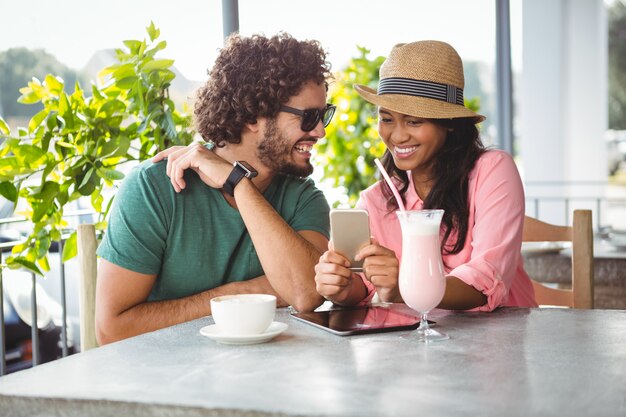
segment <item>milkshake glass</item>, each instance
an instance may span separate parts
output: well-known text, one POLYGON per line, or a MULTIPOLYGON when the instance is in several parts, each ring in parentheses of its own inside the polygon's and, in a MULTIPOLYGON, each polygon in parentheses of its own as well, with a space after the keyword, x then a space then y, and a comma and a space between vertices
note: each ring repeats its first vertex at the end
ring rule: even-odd
POLYGON ((419 340, 426 342, 448 339, 448 336, 429 327, 427 319, 427 314, 441 302, 445 291, 446 279, 441 254, 439 232, 444 210, 418 210, 396 211, 401 226, 402 236, 402 254, 399 275, 399 288, 401 296, 406 304, 421 315, 420 326, 417 331, 419 340))

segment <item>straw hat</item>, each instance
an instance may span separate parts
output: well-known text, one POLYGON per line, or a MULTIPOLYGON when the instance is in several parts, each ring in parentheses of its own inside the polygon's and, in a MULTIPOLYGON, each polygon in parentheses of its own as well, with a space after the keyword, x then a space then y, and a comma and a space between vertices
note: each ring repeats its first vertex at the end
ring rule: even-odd
POLYGON ((460 57, 453 47, 444 42, 428 40, 395 45, 390 54, 380 68, 380 80, 377 91, 363 85, 353 85, 358 94, 366 100, 381 107, 404 114, 422 118, 439 119, 473 117, 476 123, 484 121, 485 117, 472 111, 464 106, 463 96, 464 80, 463 65, 460 57))

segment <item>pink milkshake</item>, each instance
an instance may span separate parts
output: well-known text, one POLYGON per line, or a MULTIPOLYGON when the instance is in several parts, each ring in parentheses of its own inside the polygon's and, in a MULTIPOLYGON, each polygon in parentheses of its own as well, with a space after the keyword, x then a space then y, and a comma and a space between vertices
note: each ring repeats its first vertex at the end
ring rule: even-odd
POLYGON ((429 328, 426 319, 427 313, 438 305, 445 293, 446 281, 441 254, 439 238, 440 225, 444 210, 413 210, 396 212, 401 225, 402 233, 402 253, 399 274, 399 289, 404 302, 423 316, 420 326, 422 340, 427 341, 448 339, 447 335, 439 333, 429 328))
POLYGON ((436 307, 443 297, 445 290, 445 277, 440 253, 438 229, 435 233, 421 235, 416 233, 403 235, 403 254, 399 274, 399 286, 400 292, 406 304, 413 309, 419 312, 427 312, 436 307))

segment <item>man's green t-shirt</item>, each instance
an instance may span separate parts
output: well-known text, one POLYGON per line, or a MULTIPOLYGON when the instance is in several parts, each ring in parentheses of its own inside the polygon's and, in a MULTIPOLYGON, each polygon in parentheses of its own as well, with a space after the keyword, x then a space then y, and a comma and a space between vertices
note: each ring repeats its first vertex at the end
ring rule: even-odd
MULTIPOLYGON (((153 163, 146 161, 133 169, 122 184, 112 206, 107 231, 97 253, 101 257, 119 266, 140 273, 158 275, 148 300, 174 299, 191 295, 235 281, 244 281, 264 274, 250 237, 239 212, 228 204, 219 191, 204 184, 195 172, 188 170, 185 174, 186 188, 180 193, 176 193, 166 173, 166 162, 153 163)), ((329 207, 322 192, 316 188, 312 180, 278 174, 264 193, 264 197, 284 220, 296 231, 311 230, 329 236, 329 207)))

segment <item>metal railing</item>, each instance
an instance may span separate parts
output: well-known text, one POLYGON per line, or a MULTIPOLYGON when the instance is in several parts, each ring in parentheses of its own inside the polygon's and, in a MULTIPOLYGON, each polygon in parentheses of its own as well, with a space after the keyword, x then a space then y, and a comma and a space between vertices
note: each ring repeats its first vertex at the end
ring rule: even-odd
POLYGON ((575 203, 588 203, 592 207, 588 207, 594 211, 595 225, 596 230, 600 230, 604 227, 611 226, 605 222, 605 212, 608 211, 607 205, 613 205, 623 207, 626 211, 626 198, 622 199, 616 199, 596 197, 527 197, 525 201, 531 202, 533 217, 540 218, 542 213, 541 206, 542 203, 563 203, 563 215, 564 223, 569 225, 575 203))
MULTIPOLYGON (((68 355, 67 311, 66 292, 65 262, 64 264, 62 254, 65 242, 74 230, 64 232, 58 244, 60 275, 61 319, 61 352, 63 358, 68 355)), ((39 365, 41 361, 40 352, 39 332, 37 312, 37 279, 36 274, 31 272, 31 281, 32 285, 31 296, 31 329, 32 351, 32 366, 39 365)), ((4 268, 0 268, 0 376, 7 374, 6 351, 6 343, 4 310, 4 289, 3 276, 4 268)), ((24 243, 24 239, 10 242, 0 243, 0 263, 2 263, 4 250, 11 249, 15 246, 24 243)), ((93 216, 95 214, 93 210, 76 210, 68 213, 63 217, 93 216)), ((21 217, 12 217, 10 218, 0 219, 0 225, 12 224, 26 222, 26 219, 21 217)))
POLYGON ((612 184, 606 181, 532 181, 525 182, 526 194, 526 205, 528 214, 540 219, 548 211, 552 213, 562 209, 562 218, 563 224, 570 224, 573 210, 579 208, 591 209, 593 211, 595 228, 598 231, 612 226, 607 219, 611 213, 616 211, 623 212, 626 219, 626 185, 612 184), (614 191, 608 194, 617 194, 617 196, 607 196, 609 187, 614 191), (561 207, 557 208, 560 203, 561 207))

